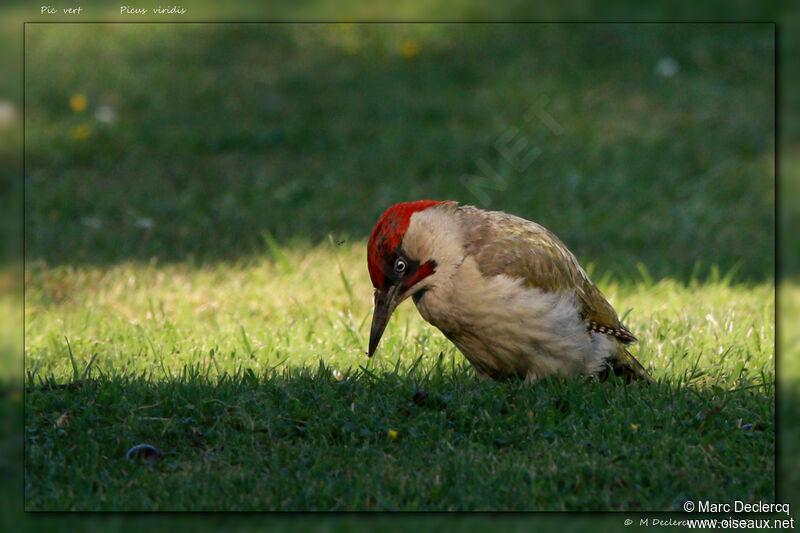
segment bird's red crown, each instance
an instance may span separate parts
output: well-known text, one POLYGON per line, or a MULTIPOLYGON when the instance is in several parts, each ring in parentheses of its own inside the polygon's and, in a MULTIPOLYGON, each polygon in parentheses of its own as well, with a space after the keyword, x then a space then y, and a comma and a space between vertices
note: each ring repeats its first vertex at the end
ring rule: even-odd
POLYGON ((376 224, 370 236, 368 247, 368 267, 373 286, 379 289, 386 289, 389 281, 385 271, 390 268, 409 226, 411 217, 414 213, 445 202, 429 200, 417 200, 419 201, 399 203, 392 206, 385 211, 376 224))

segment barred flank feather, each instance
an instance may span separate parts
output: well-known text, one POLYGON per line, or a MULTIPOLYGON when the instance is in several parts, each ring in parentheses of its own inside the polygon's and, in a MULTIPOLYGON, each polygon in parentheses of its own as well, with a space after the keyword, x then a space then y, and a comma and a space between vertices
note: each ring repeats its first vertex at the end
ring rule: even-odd
POLYGON ((591 332, 595 332, 608 335, 615 337, 621 342, 625 344, 629 344, 635 342, 637 339, 624 325, 620 324, 616 327, 605 326, 593 321, 589 321, 587 324, 587 330, 591 332))

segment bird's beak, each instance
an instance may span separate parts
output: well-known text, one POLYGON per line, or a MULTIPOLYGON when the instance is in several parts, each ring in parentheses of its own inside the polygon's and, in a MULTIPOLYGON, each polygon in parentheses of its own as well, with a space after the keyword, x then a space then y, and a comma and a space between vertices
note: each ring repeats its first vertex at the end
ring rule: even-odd
POLYGON ((375 351, 385 329, 389 319, 394 310, 400 302, 400 284, 392 286, 388 291, 375 290, 374 309, 370 335, 368 356, 372 357, 375 351))

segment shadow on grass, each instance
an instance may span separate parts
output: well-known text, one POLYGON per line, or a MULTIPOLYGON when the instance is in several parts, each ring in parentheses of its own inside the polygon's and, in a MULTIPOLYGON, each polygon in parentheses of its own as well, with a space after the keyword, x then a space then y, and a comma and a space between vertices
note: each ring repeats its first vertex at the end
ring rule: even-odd
POLYGON ((216 377, 209 368, 187 367, 179 377, 104 377, 69 387, 38 386, 25 396, 25 510, 578 510, 677 511, 685 500, 736 501, 774 501, 775 437, 773 385, 739 382, 735 391, 701 384, 687 376, 677 383, 652 385, 548 380, 532 388, 520 383, 477 383, 467 369, 400 372, 376 374, 364 369, 342 376, 320 365, 319 369, 295 369, 258 375, 248 370, 216 377), (143 442, 157 447, 164 454, 159 461, 126 460, 126 451, 143 442))
POLYGON ((688 279, 697 265, 718 265, 725 273, 738 264, 740 279, 767 280, 773 276, 773 139, 774 28, 770 25, 213 25, 62 25, 29 25, 26 32, 26 258, 55 264, 110 263, 127 260, 210 261, 239 258, 268 251, 273 238, 282 243, 315 243, 328 236, 365 238, 381 211, 396 201, 423 198, 449 199, 508 211, 540 222, 555 232, 584 260, 625 277, 643 263, 655 278, 688 279))

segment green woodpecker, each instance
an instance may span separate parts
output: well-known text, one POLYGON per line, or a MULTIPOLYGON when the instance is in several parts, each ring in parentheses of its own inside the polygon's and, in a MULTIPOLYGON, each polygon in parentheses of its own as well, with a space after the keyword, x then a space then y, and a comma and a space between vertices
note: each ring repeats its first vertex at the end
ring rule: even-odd
POLYGON ((601 292, 590 280, 573 255, 557 237, 539 224, 506 213, 459 205, 455 202, 422 200, 391 206, 379 219, 371 234, 368 246, 368 268, 375 292, 368 356, 373 355, 393 311, 405 299, 412 297, 422 317, 443 332, 469 360, 480 379, 503 379, 516 376, 532 382, 551 374, 569 378, 581 375, 607 376, 610 371, 628 378, 653 380, 624 346, 637 340, 620 321, 616 312, 601 292))

